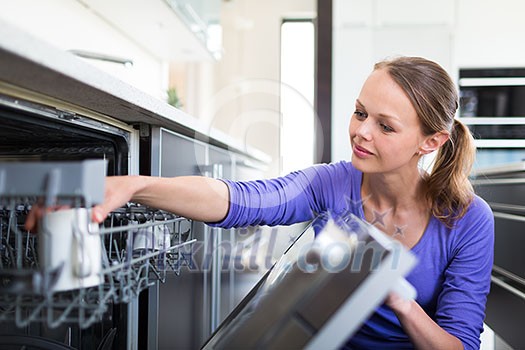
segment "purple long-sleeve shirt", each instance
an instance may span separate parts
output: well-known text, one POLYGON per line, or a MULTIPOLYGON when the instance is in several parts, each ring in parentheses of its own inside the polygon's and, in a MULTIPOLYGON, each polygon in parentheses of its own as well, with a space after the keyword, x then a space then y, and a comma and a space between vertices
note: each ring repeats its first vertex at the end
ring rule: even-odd
MULTIPOLYGON (((418 258, 418 264, 406 278, 417 290, 417 302, 438 325, 461 340, 465 349, 478 349, 480 345, 479 335, 482 331, 486 300, 490 285, 490 275, 493 261, 494 221, 490 207, 476 195, 465 216, 458 220, 453 228, 448 228, 436 218, 432 217, 421 239, 411 250, 418 258)), ((242 227, 254 225, 284 225, 311 220, 319 213, 327 211, 337 214, 352 213, 364 220, 361 193, 362 173, 353 167, 351 162, 318 165, 275 179, 244 182, 225 181, 230 190, 230 208, 226 218, 222 221, 212 225, 222 227, 242 227)), ((352 338, 347 344, 353 349, 404 349, 413 347, 392 310, 383 304, 352 338)))

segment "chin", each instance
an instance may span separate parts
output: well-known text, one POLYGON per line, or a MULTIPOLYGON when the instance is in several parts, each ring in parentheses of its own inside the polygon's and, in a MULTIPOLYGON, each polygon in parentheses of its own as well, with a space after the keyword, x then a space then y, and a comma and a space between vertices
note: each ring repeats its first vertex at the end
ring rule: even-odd
POLYGON ((352 164, 356 169, 361 171, 364 172, 369 170, 370 166, 370 164, 366 164, 367 162, 357 157, 353 156, 351 159, 352 164))
POLYGON ((383 171, 374 161, 369 159, 365 160, 361 159, 357 157, 352 157, 351 161, 353 166, 358 170, 364 173, 379 173, 383 171))

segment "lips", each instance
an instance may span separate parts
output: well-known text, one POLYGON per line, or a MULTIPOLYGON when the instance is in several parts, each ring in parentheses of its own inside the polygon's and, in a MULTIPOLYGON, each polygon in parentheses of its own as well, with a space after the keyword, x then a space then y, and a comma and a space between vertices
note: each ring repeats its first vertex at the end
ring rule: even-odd
POLYGON ((372 155, 374 154, 365 148, 358 145, 354 145, 354 154, 359 157, 362 158, 367 157, 372 155))

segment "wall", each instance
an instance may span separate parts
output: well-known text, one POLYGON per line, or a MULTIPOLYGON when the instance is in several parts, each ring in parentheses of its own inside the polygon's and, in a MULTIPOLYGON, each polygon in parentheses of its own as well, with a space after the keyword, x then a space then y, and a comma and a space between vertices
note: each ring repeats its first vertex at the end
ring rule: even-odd
MULTIPOLYGON (((286 17, 314 17, 316 5, 315 0, 271 0, 267 1, 247 0, 231 0, 223 2, 221 13, 224 52, 221 59, 215 63, 187 64, 184 73, 184 98, 187 112, 204 120, 212 127, 220 129, 247 145, 261 150, 271 156, 273 160, 267 176, 279 175, 280 113, 279 103, 280 89, 279 83, 280 41, 280 27, 282 19, 286 17)), ((179 66, 171 68, 181 71, 179 66)))
POLYGON ((525 66, 525 48, 522 44, 522 35, 525 31, 525 22, 521 17, 525 10, 525 3, 519 0, 447 0, 441 1, 421 0, 334 0, 334 39, 332 141, 332 160, 347 159, 351 157, 347 132, 349 120, 354 108, 354 102, 364 81, 371 70, 375 62, 392 55, 419 55, 435 60, 448 70, 452 77, 457 80, 459 68, 472 67, 525 66))

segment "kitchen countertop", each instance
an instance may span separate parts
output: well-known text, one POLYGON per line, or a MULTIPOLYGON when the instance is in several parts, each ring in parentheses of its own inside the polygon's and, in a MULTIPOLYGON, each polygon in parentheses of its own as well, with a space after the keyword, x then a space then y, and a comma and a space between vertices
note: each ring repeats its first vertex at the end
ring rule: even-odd
POLYGON ((172 130, 217 146, 238 151, 260 161, 268 162, 272 159, 262 152, 244 145, 218 130, 210 128, 199 120, 156 98, 92 66, 70 53, 58 49, 0 20, 0 81, 40 94, 76 105, 128 123, 136 123, 140 122, 168 128, 172 130))

